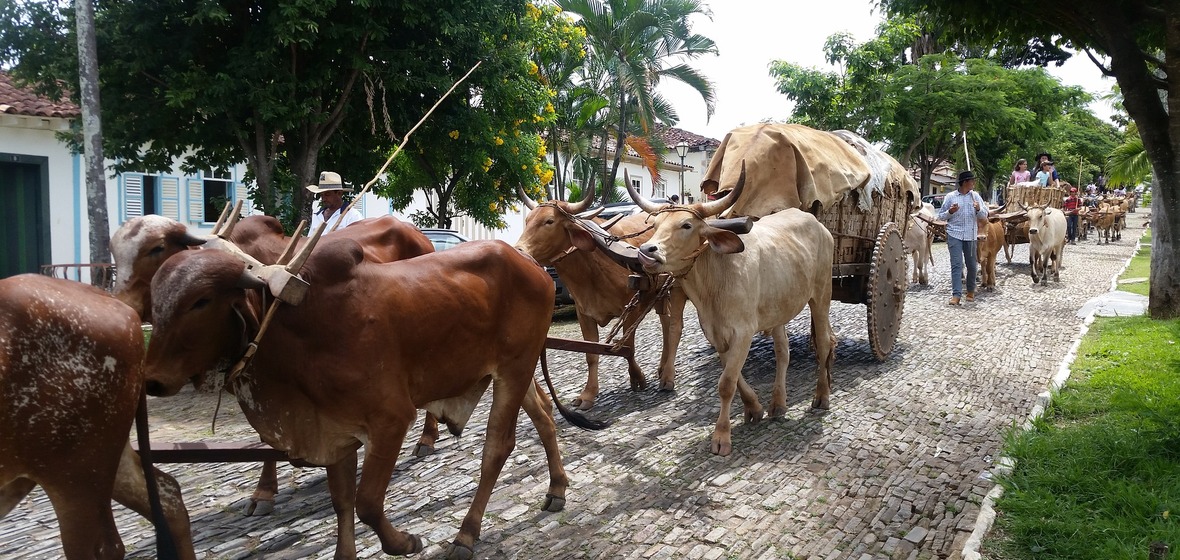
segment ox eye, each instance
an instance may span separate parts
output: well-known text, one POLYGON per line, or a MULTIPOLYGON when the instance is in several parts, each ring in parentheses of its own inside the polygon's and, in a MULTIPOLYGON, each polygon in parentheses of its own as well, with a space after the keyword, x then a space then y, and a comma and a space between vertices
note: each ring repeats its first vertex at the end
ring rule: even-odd
POLYGON ((547 221, 546 219, 545 225, 551 225, 555 223, 555 220, 553 219, 548 219, 547 221))
POLYGON ((681 229, 688 230, 692 228, 692 227, 691 223, 687 222, 686 222, 682 224, 681 229))
POLYGON ((164 251, 165 247, 162 245, 152 248, 149 252, 148 256, 156 256, 160 254, 164 251))
POLYGON ((192 305, 191 310, 194 311, 201 309, 207 306, 210 302, 209 298, 200 298, 192 305))

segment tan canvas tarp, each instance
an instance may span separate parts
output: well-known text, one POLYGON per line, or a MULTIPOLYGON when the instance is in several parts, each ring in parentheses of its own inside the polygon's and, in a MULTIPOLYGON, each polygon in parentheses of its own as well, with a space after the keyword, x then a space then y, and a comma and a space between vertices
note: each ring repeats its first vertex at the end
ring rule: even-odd
POLYGON ((760 124, 736 129, 726 135, 707 169, 701 189, 706 194, 731 189, 736 183, 741 171, 742 159, 746 162, 747 178, 742 196, 726 214, 737 216, 763 216, 787 208, 810 210, 815 202, 829 209, 847 192, 865 186, 870 178, 870 168, 861 154, 838 136, 801 125, 783 124, 760 124))

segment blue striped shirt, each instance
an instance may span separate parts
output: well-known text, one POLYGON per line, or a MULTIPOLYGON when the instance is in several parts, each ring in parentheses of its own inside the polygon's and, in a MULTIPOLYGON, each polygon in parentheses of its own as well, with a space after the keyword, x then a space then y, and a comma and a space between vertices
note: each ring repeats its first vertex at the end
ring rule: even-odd
POLYGON ((963 194, 957 190, 945 196, 937 216, 938 218, 947 222, 947 235, 963 241, 975 241, 977 237, 977 220, 988 217, 988 208, 979 194, 973 191, 963 194), (950 208, 957 203, 960 207, 954 214, 950 214, 950 208), (975 201, 979 203, 979 212, 972 212, 975 201))

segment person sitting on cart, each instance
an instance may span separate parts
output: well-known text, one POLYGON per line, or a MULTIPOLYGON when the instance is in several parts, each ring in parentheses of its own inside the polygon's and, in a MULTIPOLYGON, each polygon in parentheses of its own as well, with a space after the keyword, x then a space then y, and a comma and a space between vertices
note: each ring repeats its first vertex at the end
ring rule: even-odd
POLYGON ((1047 160, 1040 162, 1040 168, 1036 175, 1036 180, 1042 188, 1043 187, 1056 186, 1056 172, 1053 167, 1053 162, 1049 160, 1047 160))
POLYGON ((1079 214, 1079 209, 1081 205, 1081 201, 1078 196, 1078 189, 1071 186, 1069 196, 1064 199, 1062 208, 1067 218, 1067 239, 1069 244, 1076 244, 1076 239, 1078 234, 1079 214))
POLYGON ((963 294, 963 270, 966 265, 967 277, 966 302, 974 302, 977 277, 976 241, 978 232, 977 221, 988 217, 988 209, 981 196, 973 190, 977 178, 969 169, 958 174, 958 190, 945 196, 937 218, 946 221, 947 245, 950 253, 952 290, 950 305, 959 305, 963 294))
MULTIPOLYGON (((1048 161, 1052 171, 1051 182, 1047 184, 1050 185, 1055 186, 1060 179, 1056 170, 1051 155, 1048 153, 1039 153, 1035 159, 1036 163, 1031 171, 1034 177, 1042 168, 1042 163, 1048 161)), ((1044 183, 1042 186, 1046 186, 1044 183)))

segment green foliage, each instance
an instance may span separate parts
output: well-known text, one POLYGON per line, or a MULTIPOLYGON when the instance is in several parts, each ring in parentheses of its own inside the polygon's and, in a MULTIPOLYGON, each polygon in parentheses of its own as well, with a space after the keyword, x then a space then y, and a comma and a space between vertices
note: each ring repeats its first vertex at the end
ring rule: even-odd
POLYGON ((1144 558, 1151 541, 1180 543, 1180 396, 1180 383, 1174 349, 1180 341, 1180 322, 1137 318, 1099 318, 1082 341, 1071 379, 1056 397, 1045 417, 1036 423, 1033 430, 1009 437, 1006 452, 1017 461, 1014 471, 1002 480, 1006 492, 998 502, 997 533, 1003 537, 985 543, 989 557, 1018 558, 1077 558, 1081 559, 1144 558))

